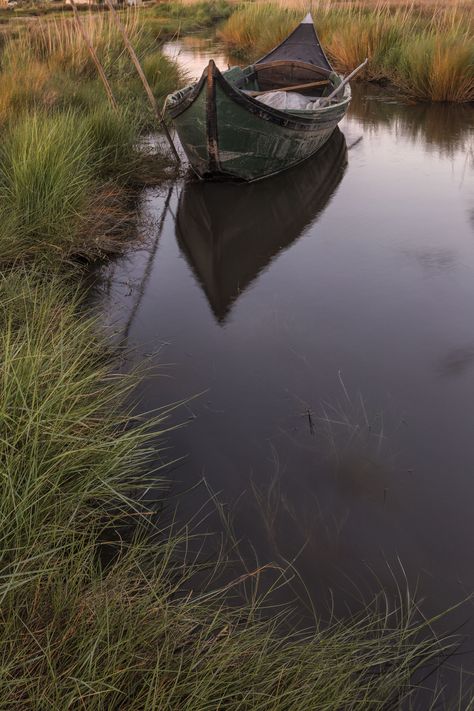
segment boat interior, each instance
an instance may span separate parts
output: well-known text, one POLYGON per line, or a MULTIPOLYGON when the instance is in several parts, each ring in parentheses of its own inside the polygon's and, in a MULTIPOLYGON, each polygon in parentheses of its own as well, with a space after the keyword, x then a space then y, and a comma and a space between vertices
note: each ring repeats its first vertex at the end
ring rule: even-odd
MULTIPOLYGON (((301 99, 307 99, 306 104, 328 95, 341 83, 341 77, 332 70, 298 60, 288 60, 284 59, 258 63, 242 68, 235 65, 222 73, 228 83, 246 95, 258 100, 260 95, 270 92, 282 92, 299 94, 301 99)), ((177 104, 196 89, 197 84, 193 83, 175 92, 167 100, 171 104, 177 104)), ((337 93, 333 100, 336 104, 342 97, 341 93, 337 93)), ((288 109, 299 114, 303 109, 297 107, 288 109)), ((208 70, 204 71, 202 79, 206 78, 208 70)))
POLYGON ((327 95, 336 87, 339 80, 339 76, 330 70, 307 63, 295 60, 276 60, 252 65, 243 70, 236 66, 225 72, 226 79, 250 96, 257 98, 260 93, 272 91, 295 91, 312 100, 327 95))

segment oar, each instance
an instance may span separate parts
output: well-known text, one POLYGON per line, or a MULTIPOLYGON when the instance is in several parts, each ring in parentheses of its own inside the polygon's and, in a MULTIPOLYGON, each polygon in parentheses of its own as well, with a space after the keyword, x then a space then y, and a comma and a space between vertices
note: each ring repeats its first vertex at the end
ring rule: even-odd
POLYGON ((254 90, 244 92, 250 96, 257 96, 264 93, 272 93, 280 91, 284 92, 287 91, 295 91, 320 86, 324 86, 330 83, 328 80, 321 80, 303 84, 283 87, 279 88, 275 88, 267 91, 260 90, 256 91, 254 90))
POLYGON ((369 62, 367 57, 363 62, 346 77, 342 81, 327 97, 323 97, 317 101, 317 108, 324 106, 328 102, 336 95, 340 92, 340 90, 369 62))

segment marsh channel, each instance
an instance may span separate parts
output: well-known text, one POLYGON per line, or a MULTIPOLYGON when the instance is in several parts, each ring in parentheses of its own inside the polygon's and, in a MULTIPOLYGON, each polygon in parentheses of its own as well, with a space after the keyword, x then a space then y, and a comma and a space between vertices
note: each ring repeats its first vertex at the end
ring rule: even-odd
MULTIPOLYGON (((171 420, 186 425, 167 434, 165 459, 182 458, 168 472, 181 517, 193 516, 212 531, 219 525, 219 516, 209 501, 211 491, 231 518, 234 534, 258 564, 273 560, 292 563, 305 595, 320 609, 342 611, 381 588, 393 591, 405 577, 422 598, 425 614, 436 614, 474 592, 474 108, 463 106, 412 104, 384 90, 356 85, 349 114, 322 152, 295 169, 253 185, 203 184, 190 177, 142 192, 140 214, 147 237, 141 245, 100 270, 97 298, 106 322, 129 350, 128 363, 146 362, 157 369, 140 384, 140 408, 145 411, 182 401, 171 420)), ((198 77, 211 55, 222 68, 229 62, 222 49, 211 40, 190 38, 165 44, 165 52, 179 61, 192 77, 198 77)), ((474 632, 472 603, 457 616, 465 632, 474 632)))

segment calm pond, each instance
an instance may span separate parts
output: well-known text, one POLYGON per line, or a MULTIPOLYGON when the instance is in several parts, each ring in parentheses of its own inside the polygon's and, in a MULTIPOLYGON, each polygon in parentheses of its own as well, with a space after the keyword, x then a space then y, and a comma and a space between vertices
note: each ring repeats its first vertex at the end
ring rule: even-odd
MULTIPOLYGON (((474 116, 473 108, 407 104, 381 91, 357 87, 349 115, 321 154, 283 175, 253 185, 201 184, 190 178, 143 194, 141 213, 148 238, 143 246, 103 269, 98 297, 106 318, 133 351, 133 360, 159 364, 159 375, 148 378, 140 389, 142 411, 198 396, 176 409, 173 421, 187 424, 167 436, 167 458, 185 457, 172 471, 174 494, 205 481, 179 500, 183 515, 196 512, 212 491, 232 516, 236 537, 249 542, 259 563, 278 558, 293 561, 308 591, 321 607, 343 609, 348 602, 383 586, 392 589, 404 574, 426 599, 425 612, 436 613, 474 592, 474 116)), ((227 60, 205 41, 165 45, 194 76, 198 76, 211 54, 225 67, 227 60)), ((207 526, 215 528, 217 516, 209 515, 207 526)))

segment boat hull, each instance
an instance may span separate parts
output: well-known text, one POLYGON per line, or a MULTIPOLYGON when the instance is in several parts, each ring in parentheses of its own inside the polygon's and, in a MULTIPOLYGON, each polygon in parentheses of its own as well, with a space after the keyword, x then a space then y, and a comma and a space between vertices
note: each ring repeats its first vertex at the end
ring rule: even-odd
POLYGON ((344 115, 350 100, 350 90, 345 92, 343 99, 336 105, 309 112, 284 112, 267 106, 238 90, 219 71, 211 61, 201 80, 180 100, 169 105, 168 111, 175 125, 184 150, 194 170, 201 178, 211 180, 233 180, 254 181, 280 172, 303 161, 313 155, 325 144, 344 115))

